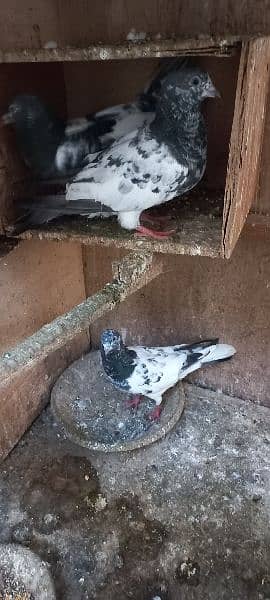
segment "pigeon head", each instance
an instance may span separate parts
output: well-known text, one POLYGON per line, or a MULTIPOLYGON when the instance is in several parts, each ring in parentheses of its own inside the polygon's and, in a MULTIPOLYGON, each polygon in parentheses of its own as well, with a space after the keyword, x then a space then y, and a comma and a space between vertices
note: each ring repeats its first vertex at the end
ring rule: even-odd
POLYGON ((182 103, 185 98, 192 104, 198 105, 206 98, 220 97, 219 93, 215 87, 208 73, 199 68, 200 67, 186 67, 170 73, 163 79, 161 91, 162 96, 170 101, 182 103))
POLYGON ((106 329, 108 330, 104 330, 101 336, 101 341, 100 339, 102 349, 104 350, 105 354, 112 351, 119 351, 123 345, 122 339, 120 334, 116 330, 110 329, 106 329))
POLYGON ((5 125, 13 124, 16 127, 24 127, 28 123, 32 123, 40 120, 44 118, 46 121, 47 117, 47 113, 44 106, 37 96, 29 95, 18 95, 11 103, 8 108, 8 111, 2 117, 2 123, 5 125))

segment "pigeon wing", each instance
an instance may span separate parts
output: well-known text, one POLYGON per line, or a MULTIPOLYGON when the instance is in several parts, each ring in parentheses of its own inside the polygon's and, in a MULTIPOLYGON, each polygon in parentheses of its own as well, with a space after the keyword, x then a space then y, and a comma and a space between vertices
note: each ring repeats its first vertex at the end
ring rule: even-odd
POLYGON ((184 185, 188 172, 187 166, 179 164, 171 154, 167 146, 159 143, 151 134, 148 126, 144 126, 139 131, 135 131, 123 138, 109 149, 97 154, 93 160, 89 157, 91 162, 78 174, 67 188, 67 199, 71 200, 91 198, 101 202, 118 212, 133 211, 140 212, 152 206, 157 205, 175 196, 180 182, 184 185))
POLYGON ((171 353, 156 351, 157 349, 135 347, 129 349, 136 352, 137 358, 137 365, 128 381, 131 393, 144 395, 152 399, 158 404, 162 401, 162 396, 167 390, 175 385, 179 379, 179 373, 185 361, 185 354, 181 357, 171 353))

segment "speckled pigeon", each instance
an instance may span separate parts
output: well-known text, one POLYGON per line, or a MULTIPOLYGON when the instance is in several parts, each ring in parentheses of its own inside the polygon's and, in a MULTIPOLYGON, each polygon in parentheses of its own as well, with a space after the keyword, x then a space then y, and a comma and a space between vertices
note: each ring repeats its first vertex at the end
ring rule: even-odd
POLYGON ((156 419, 160 417, 162 397, 167 390, 191 373, 205 365, 231 358, 236 352, 233 346, 225 344, 219 344, 217 339, 202 341, 191 344, 183 344, 165 347, 126 347, 119 332, 108 329, 102 332, 100 344, 103 368, 110 381, 120 390, 134 395, 133 400, 128 404, 135 407, 140 403, 142 395, 152 399, 157 405, 154 411, 150 414, 150 418, 156 419))
POLYGON ((118 214, 119 223, 124 229, 136 230, 140 233, 154 237, 164 237, 171 232, 158 232, 140 225, 140 215, 147 209, 182 195, 196 186, 203 176, 206 164, 207 146, 206 126, 201 111, 201 103, 206 98, 219 95, 208 74, 198 67, 193 66, 170 72, 163 80, 157 98, 156 111, 154 120, 120 139, 109 148, 93 157, 89 156, 89 164, 79 173, 67 187, 67 201, 94 199, 109 207, 118 214))

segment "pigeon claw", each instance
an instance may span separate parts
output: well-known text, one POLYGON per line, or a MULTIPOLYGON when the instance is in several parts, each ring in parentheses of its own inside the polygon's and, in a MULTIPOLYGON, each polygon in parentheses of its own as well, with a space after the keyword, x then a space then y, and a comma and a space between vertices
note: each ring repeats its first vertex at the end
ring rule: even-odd
POLYGON ((156 406, 155 409, 154 409, 149 413, 148 418, 153 421, 157 421, 161 418, 160 417, 162 410, 161 406, 156 406))
POLYGON ((143 235, 144 236, 150 237, 156 239, 167 239, 176 232, 175 228, 168 231, 161 231, 153 230, 144 226, 141 225, 137 227, 135 234, 135 236, 143 235))
POLYGON ((126 400, 125 406, 129 408, 133 408, 137 409, 139 405, 142 400, 142 396, 138 395, 134 395, 133 398, 127 401, 126 400))

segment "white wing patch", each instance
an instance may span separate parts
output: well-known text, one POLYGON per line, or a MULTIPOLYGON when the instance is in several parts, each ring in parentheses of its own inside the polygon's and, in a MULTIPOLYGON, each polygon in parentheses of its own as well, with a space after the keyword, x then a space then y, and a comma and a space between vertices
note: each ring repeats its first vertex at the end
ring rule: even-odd
POLYGON ((165 144, 159 144, 151 135, 147 126, 122 138, 121 142, 115 144, 107 150, 97 154, 94 163, 90 154, 89 158, 91 162, 78 174, 67 188, 67 200, 86 199, 92 199, 100 201, 117 212, 138 211, 138 215, 144 210, 175 197, 175 182, 180 180, 184 183, 188 175, 188 168, 178 163, 174 158, 165 144))
POLYGON ((69 120, 66 126, 65 130, 65 134, 67 137, 76 135, 77 134, 81 133, 89 129, 89 127, 93 127, 93 121, 91 121, 86 118, 79 118, 75 119, 69 120))
POLYGON ((134 347, 129 349, 136 351, 137 357, 137 365, 128 381, 131 393, 144 395, 152 399, 159 405, 162 400, 162 396, 166 390, 174 386, 180 379, 180 372, 186 360, 186 352, 181 353, 181 357, 178 353, 173 352, 172 347, 169 347, 169 352, 165 352, 165 348, 152 348, 134 347))

